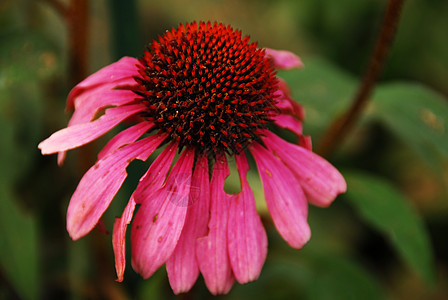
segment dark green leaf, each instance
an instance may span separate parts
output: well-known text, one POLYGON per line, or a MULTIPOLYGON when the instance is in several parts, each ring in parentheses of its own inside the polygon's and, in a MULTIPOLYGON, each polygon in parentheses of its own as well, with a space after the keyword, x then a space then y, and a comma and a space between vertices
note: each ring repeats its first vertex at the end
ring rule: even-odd
POLYGON ((336 254, 330 250, 323 253, 318 253, 304 249, 299 251, 276 251, 279 249, 270 249, 272 250, 258 280, 243 286, 235 285, 229 295, 228 299, 308 299, 312 300, 335 299, 365 299, 372 300, 385 299, 381 286, 373 277, 354 261, 336 254))
POLYGON ((17 177, 30 167, 32 160, 38 156, 37 145, 41 138, 42 103, 40 96, 40 89, 36 83, 25 83, 21 86, 17 85, 12 86, 16 88, 0 88, 0 125, 2 129, 2 137, 0 141, 0 179, 3 181, 13 182, 17 177))
POLYGON ((307 298, 311 300, 329 299, 333 300, 358 299, 373 300, 386 299, 383 291, 378 281, 357 263, 348 258, 343 257, 327 251, 325 254, 307 253, 306 255, 309 260, 309 266, 312 277, 307 279, 310 280, 306 286, 307 298))
POLYGON ((433 282, 434 278, 434 263, 432 254, 432 250, 428 235, 421 218, 413 209, 405 197, 396 190, 387 182, 377 177, 356 172, 357 173, 344 173, 348 187, 347 198, 359 212, 362 217, 373 227, 387 236, 407 264, 418 274, 429 283, 433 282))
POLYGON ((403 83, 396 83, 379 87, 374 96, 372 114, 392 130, 400 138, 410 145, 428 162, 434 167, 439 165, 437 153, 448 159, 448 101, 440 95, 429 89, 419 85, 403 83))
POLYGON ((89 250, 89 237, 75 241, 69 240, 68 243, 69 254, 68 257, 70 274, 69 272, 69 278, 71 294, 71 300, 80 300, 86 298, 85 291, 85 287, 89 285, 89 273, 91 273, 93 268, 95 265, 92 261, 92 254, 89 250))
POLYGON ((18 205, 8 187, 0 183, 0 266, 7 279, 11 284, 19 296, 24 299, 39 299, 38 255, 38 242, 37 225, 34 219, 30 216, 24 213, 18 205))
POLYGON ((279 76, 287 81, 292 91, 292 98, 303 106, 306 112, 306 120, 304 124, 304 130, 305 134, 313 136, 313 141, 318 141, 322 133, 334 118, 346 110, 354 93, 356 86, 356 82, 352 77, 325 61, 315 58, 305 58, 303 60, 306 68, 301 69, 297 69, 280 72, 279 76))

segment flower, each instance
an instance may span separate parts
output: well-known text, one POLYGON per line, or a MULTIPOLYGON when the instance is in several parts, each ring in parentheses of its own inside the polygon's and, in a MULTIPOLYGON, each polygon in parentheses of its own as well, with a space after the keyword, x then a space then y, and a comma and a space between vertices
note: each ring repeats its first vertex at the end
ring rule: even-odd
POLYGON ((291 99, 287 84, 276 76, 275 69, 288 69, 302 66, 300 59, 290 52, 259 48, 240 32, 220 24, 193 22, 168 31, 150 46, 141 59, 125 57, 90 76, 76 86, 68 95, 67 108, 75 110, 67 128, 58 131, 38 145, 43 154, 58 153, 58 162, 62 164, 67 150, 79 147, 101 136, 120 123, 133 124, 113 137, 99 153, 97 161, 82 178, 70 201, 67 214, 67 229, 72 239, 77 240, 90 232, 97 224, 127 176, 126 168, 133 159, 146 160, 156 149, 165 147, 140 180, 121 216, 115 220, 112 237, 118 281, 122 281, 125 267, 125 233, 132 219, 131 243, 133 268, 145 278, 149 277, 165 263, 172 290, 176 293, 189 291, 201 273, 210 292, 214 294, 228 293, 235 280, 244 284, 258 278, 267 254, 267 236, 255 208, 255 200, 246 176, 249 166, 246 155, 250 153, 255 160, 263 186, 268 210, 278 231, 288 244, 299 249, 310 239, 310 229, 307 222, 308 202, 318 206, 327 206, 347 188, 343 177, 330 163, 312 152, 310 139, 302 135, 303 108, 291 99), (229 173, 227 157, 235 157, 241 184, 241 192, 231 195, 224 192, 224 182, 229 173), (287 142, 268 129, 272 125, 285 128, 298 135, 298 145, 287 142), (181 154, 175 162, 176 153, 181 154))

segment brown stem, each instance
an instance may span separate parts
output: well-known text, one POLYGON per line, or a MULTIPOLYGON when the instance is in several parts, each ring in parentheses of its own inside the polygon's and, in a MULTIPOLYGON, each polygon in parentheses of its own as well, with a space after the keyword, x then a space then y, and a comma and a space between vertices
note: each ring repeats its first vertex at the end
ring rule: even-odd
POLYGON ((68 44, 69 52, 69 64, 70 84, 73 85, 78 83, 86 77, 88 73, 88 19, 89 21, 88 14, 89 13, 88 6, 88 0, 72 0, 69 7, 66 17, 68 28, 69 46, 68 44))
POLYGON ((368 66, 362 81, 354 98, 350 109, 343 115, 334 121, 325 133, 319 146, 316 152, 323 156, 328 156, 342 143, 355 124, 366 105, 374 89, 377 80, 386 60, 389 51, 393 42, 399 21, 400 13, 405 0, 389 0, 382 27, 374 50, 368 66))

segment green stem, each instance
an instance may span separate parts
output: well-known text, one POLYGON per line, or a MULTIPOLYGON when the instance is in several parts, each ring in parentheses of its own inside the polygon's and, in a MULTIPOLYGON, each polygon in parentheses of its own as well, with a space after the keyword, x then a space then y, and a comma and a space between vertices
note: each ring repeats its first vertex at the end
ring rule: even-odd
POLYGON ((372 55, 362 81, 354 98, 350 109, 343 115, 335 120, 330 126, 323 136, 322 140, 316 152, 323 156, 329 156, 343 142, 354 126, 365 108, 376 84, 376 82, 383 68, 390 49, 393 43, 404 1, 405 0, 389 0, 383 23, 372 55))

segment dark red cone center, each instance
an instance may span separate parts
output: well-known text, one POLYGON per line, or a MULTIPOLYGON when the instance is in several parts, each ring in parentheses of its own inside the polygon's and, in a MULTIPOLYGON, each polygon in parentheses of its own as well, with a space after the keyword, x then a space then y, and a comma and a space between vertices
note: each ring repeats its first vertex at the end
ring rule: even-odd
POLYGON ((230 26, 226 27, 222 24, 201 23, 183 25, 168 32, 152 43, 140 61, 139 76, 134 79, 139 83, 135 91, 149 108, 143 116, 156 124, 155 128, 169 135, 170 139, 178 141, 181 148, 188 146, 196 148, 199 152, 218 153, 238 153, 254 140, 259 140, 258 131, 269 123, 274 110, 274 101, 273 94, 277 87, 277 81, 271 60, 267 59, 263 50, 257 48, 257 43, 249 43, 249 37, 242 37, 241 32, 233 30, 230 26))

